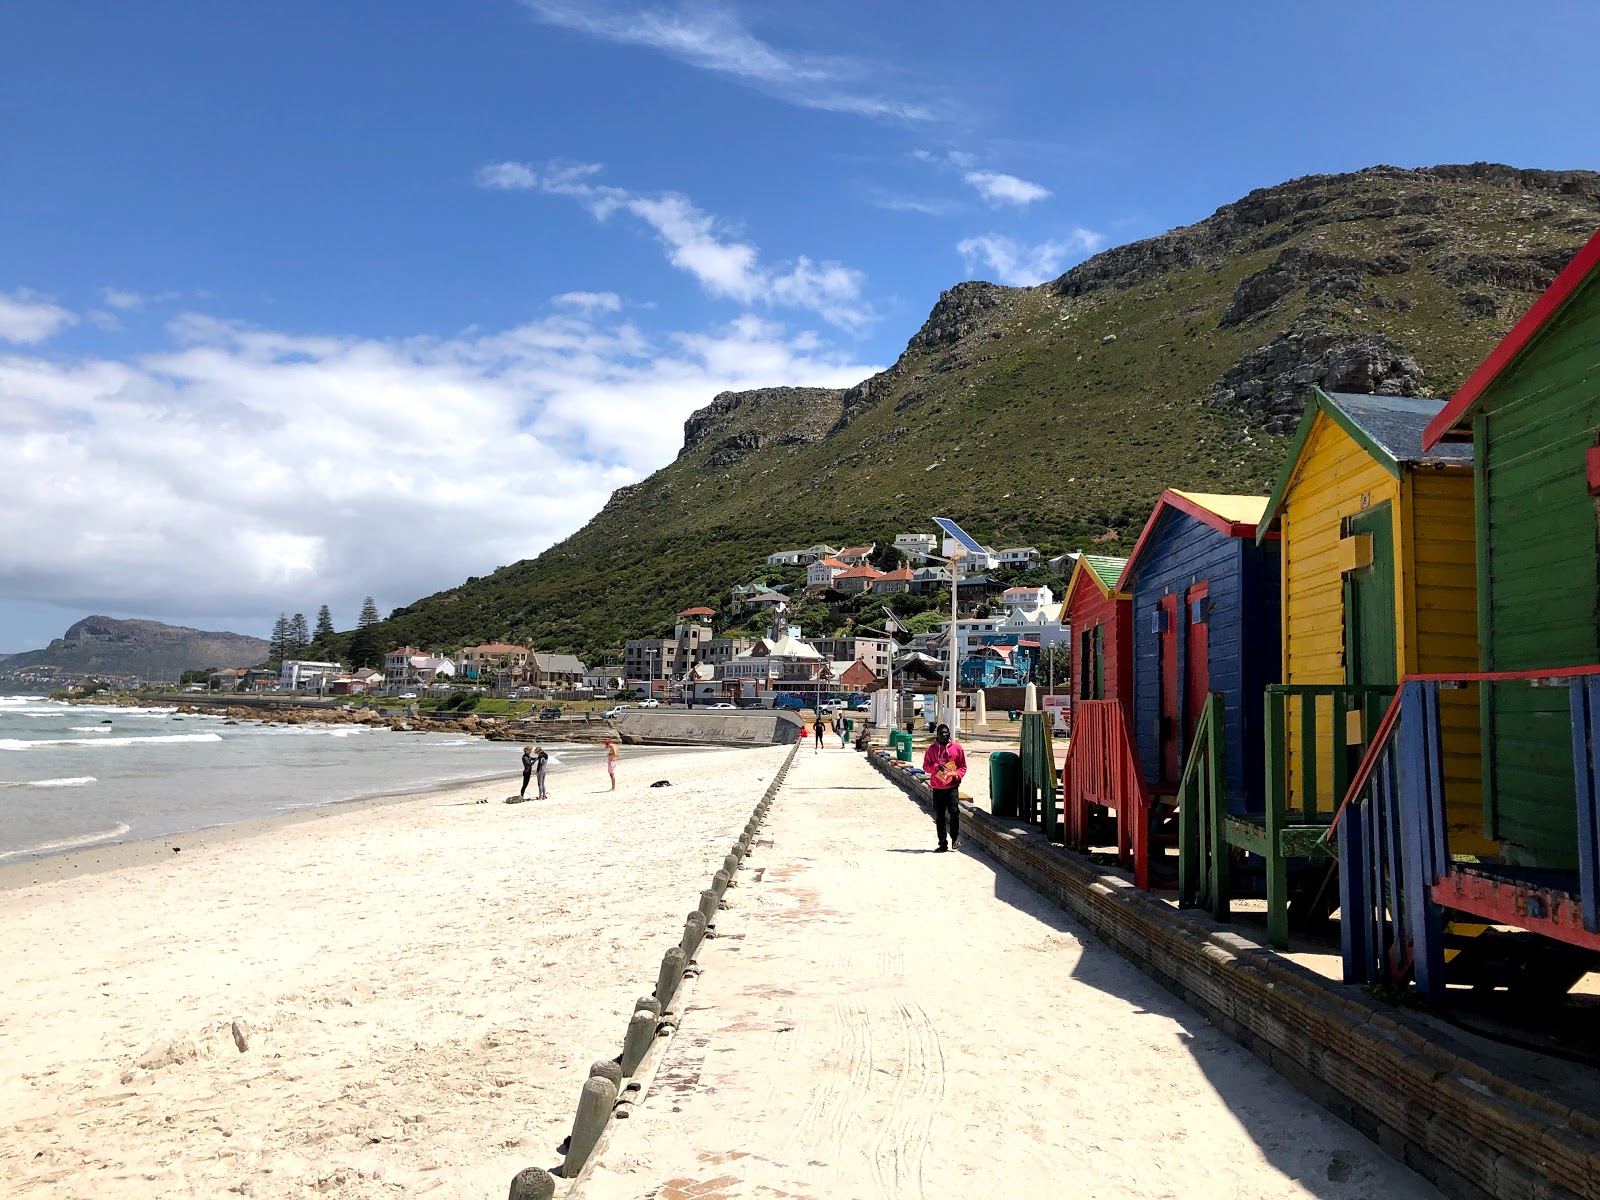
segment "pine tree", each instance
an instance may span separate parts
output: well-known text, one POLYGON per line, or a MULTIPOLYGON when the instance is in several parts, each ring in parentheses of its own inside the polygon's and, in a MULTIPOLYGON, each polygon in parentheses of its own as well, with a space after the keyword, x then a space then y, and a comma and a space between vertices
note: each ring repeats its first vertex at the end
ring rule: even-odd
POLYGON ((291 656, 298 656, 310 641, 310 633, 307 620, 303 613, 295 613, 291 619, 290 626, 291 656))
POLYGON ((291 635, 291 627, 288 617, 281 612, 275 621, 269 643, 269 656, 271 660, 280 662, 289 655, 288 645, 291 635))
POLYGON ((381 618, 373 597, 369 596, 363 600, 358 621, 358 628, 365 628, 379 622, 381 618))
POLYGON ((327 604, 322 604, 319 609, 315 626, 315 639, 319 641, 331 636, 336 632, 332 621, 330 609, 327 604))

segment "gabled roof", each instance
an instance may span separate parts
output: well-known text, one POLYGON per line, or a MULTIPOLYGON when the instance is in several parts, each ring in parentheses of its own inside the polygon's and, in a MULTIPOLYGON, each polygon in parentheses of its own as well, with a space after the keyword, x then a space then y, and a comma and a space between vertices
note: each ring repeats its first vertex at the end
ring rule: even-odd
POLYGON ((814 562, 811 566, 820 566, 836 568, 840 570, 845 570, 849 569, 849 564, 843 563, 832 557, 827 557, 814 562))
POLYGON ((863 557, 872 553, 876 545, 863 545, 843 548, 835 553, 840 557, 863 557))
POLYGON ((1444 408, 1443 402, 1426 398, 1324 392, 1314 389, 1257 529, 1257 541, 1265 540, 1298 471, 1299 463, 1319 414, 1326 417, 1345 432, 1379 465, 1398 480, 1407 466, 1419 465, 1471 467, 1474 459, 1471 444, 1448 444, 1425 450, 1422 432, 1444 408))
POLYGON ((838 580, 855 579, 863 578, 875 580, 884 578, 884 574, 869 565, 862 564, 841 572, 837 577, 838 580))
POLYGON ((1084 554, 1080 554, 1068 582, 1062 605, 1063 615, 1071 602, 1081 578, 1090 582, 1106 597, 1125 598, 1117 589, 1118 582, 1129 561, 1125 558, 1084 554))
POLYGON ((1230 537, 1256 537, 1258 523, 1269 502, 1266 497, 1188 492, 1169 488, 1162 492, 1144 526, 1117 584, 1119 589, 1127 591, 1139 566, 1143 550, 1167 511, 1181 512, 1230 537))
POLYGON ((1455 394, 1449 403, 1428 424, 1423 436, 1423 447, 1432 449, 1446 433, 1462 425, 1482 394, 1534 339, 1600 264, 1600 231, 1597 231, 1455 394))
POLYGON ((703 605, 682 610, 677 616, 714 616, 716 611, 703 605))

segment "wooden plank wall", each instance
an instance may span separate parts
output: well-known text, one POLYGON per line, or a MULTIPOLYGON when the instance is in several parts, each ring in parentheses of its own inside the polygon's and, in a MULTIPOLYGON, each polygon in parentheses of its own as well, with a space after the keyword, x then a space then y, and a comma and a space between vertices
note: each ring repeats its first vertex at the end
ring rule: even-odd
MULTIPOLYGON (((1319 413, 1303 449, 1298 470, 1286 498, 1280 518, 1283 610, 1282 651, 1283 681, 1292 684, 1340 684, 1345 682, 1343 587, 1338 546, 1342 518, 1361 511, 1363 494, 1371 507, 1389 501, 1394 509, 1395 547, 1403 545, 1405 532, 1398 481, 1328 417, 1319 413)), ((1296 810, 1302 808, 1299 761, 1300 718, 1297 706, 1291 705, 1288 724, 1289 805, 1296 810)), ((1326 813, 1334 802, 1330 756, 1318 755, 1319 777, 1317 808, 1326 813)), ((1407 647, 1401 571, 1396 570, 1396 634, 1401 662, 1405 661, 1407 647)))

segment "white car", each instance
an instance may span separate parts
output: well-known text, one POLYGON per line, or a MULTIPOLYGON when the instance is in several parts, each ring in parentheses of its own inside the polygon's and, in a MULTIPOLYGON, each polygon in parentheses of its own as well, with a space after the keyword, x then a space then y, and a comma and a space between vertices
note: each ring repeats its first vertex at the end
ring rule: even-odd
POLYGON ((397 698, 401 700, 412 700, 417 699, 417 694, 414 692, 407 692, 399 695, 397 698))
POLYGON ((706 707, 716 710, 727 710, 736 708, 735 704, 728 702, 717 702, 706 707))
POLYGON ((637 707, 642 708, 656 708, 660 707, 660 701, 652 696, 639 701, 637 707))
POLYGON ((626 704, 620 704, 606 710, 601 715, 603 719, 610 720, 615 720, 620 714, 629 710, 634 706, 626 704))

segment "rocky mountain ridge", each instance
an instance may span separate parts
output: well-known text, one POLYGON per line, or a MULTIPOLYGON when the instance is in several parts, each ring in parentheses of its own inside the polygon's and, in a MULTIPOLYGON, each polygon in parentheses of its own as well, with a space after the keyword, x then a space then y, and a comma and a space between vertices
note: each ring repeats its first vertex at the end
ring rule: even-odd
POLYGON ((444 645, 501 636, 594 656, 660 629, 687 604, 721 605, 731 584, 748 580, 771 549, 819 541, 865 540, 927 525, 930 514, 952 515, 984 539, 1062 550, 1092 543, 1109 552, 1128 548, 1161 486, 1258 493, 1267 490, 1311 388, 1447 396, 1600 223, 1600 174, 1472 164, 1310 176, 1254 191, 1193 224, 1101 253, 1034 289, 967 280, 943 292, 894 365, 848 389, 769 388, 720 395, 686 421, 684 448, 670 466, 617 493, 589 525, 543 554, 398 610, 385 632, 399 641, 444 645))

